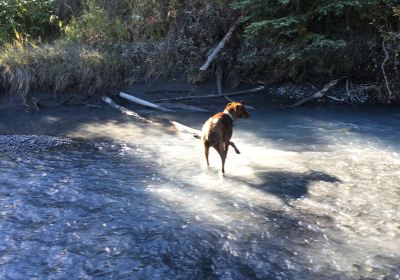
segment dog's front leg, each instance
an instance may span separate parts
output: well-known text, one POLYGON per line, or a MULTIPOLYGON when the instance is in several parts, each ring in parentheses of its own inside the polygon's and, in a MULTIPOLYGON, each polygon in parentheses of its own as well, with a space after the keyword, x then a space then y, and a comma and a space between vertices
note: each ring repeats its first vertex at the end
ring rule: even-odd
POLYGON ((237 154, 240 154, 240 152, 237 148, 233 142, 229 142, 229 146, 230 144, 234 149, 237 154))

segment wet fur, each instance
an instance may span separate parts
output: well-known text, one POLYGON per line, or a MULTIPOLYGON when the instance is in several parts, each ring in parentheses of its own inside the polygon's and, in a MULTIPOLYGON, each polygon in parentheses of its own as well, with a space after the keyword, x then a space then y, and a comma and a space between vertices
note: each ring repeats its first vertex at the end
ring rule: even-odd
MULTIPOLYGON (((206 160, 209 167, 209 150, 211 146, 217 151, 221 158, 222 164, 222 173, 226 173, 224 167, 226 158, 228 151, 229 146, 232 146, 237 154, 241 154, 234 143, 230 141, 233 131, 233 121, 228 114, 223 112, 219 112, 207 120, 203 126, 201 138, 204 146, 206 160)), ((243 118, 248 118, 250 115, 246 110, 244 105, 239 102, 231 102, 233 103, 228 103, 224 111, 229 112, 234 119, 243 118)))

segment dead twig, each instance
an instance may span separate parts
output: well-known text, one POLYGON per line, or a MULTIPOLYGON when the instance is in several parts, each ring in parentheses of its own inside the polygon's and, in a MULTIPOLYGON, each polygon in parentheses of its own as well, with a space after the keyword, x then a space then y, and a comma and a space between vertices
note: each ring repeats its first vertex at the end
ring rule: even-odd
POLYGON ((328 95, 327 97, 333 100, 338 102, 342 102, 350 105, 354 105, 352 103, 345 100, 345 98, 340 99, 335 97, 331 96, 328 95))
POLYGON ((242 19, 242 17, 240 17, 230 28, 226 34, 216 47, 211 53, 208 57, 206 62, 205 63, 199 70, 202 71, 206 71, 211 63, 215 58, 219 52, 223 49, 226 43, 231 37, 234 31, 241 21, 242 19))
POLYGON ((180 109, 188 111, 199 112, 209 112, 208 110, 194 106, 180 103, 163 103, 164 107, 174 109, 180 109))
MULTIPOLYGON (((227 101, 230 102, 237 102, 231 98, 227 97, 229 96, 224 96, 227 101)), ((248 109, 255 109, 255 107, 248 105, 244 104, 245 108, 248 109)))
POLYGON ((152 101, 157 103, 159 102, 187 100, 194 99, 202 99, 215 98, 229 96, 242 95, 247 94, 260 92, 260 91, 264 90, 264 86, 259 86, 261 87, 253 88, 255 89, 246 90, 235 92, 220 94, 209 95, 197 96, 188 96, 172 98, 158 99, 160 100, 152 101))
POLYGON ((216 78, 218 94, 222 94, 222 82, 223 72, 222 65, 220 64, 217 65, 216 74, 216 78))
POLYGON ((296 107, 301 105, 314 99, 323 97, 329 90, 337 84, 339 80, 337 79, 338 80, 334 80, 325 85, 321 90, 317 92, 312 95, 301 100, 292 105, 288 106, 289 107, 296 107))
POLYGON ((389 54, 386 48, 385 44, 385 40, 382 40, 382 48, 384 52, 385 56, 385 57, 381 65, 381 69, 384 77, 385 83, 385 85, 387 89, 389 95, 388 96, 388 103, 393 98, 393 94, 390 88, 390 87, 387 76, 386 75, 385 69, 385 65, 387 61, 389 58, 389 54))
POLYGON ((104 108, 104 106, 94 104, 86 103, 81 102, 83 103, 78 103, 78 105, 81 105, 89 107, 98 108, 104 108))
POLYGON ((350 92, 349 85, 349 79, 347 79, 346 82, 346 93, 351 102, 353 102, 353 100, 352 96, 350 92))
POLYGON ((173 112, 173 110, 168 109, 158 105, 152 103, 142 99, 136 97, 125 93, 124 92, 120 92, 119 95, 120 97, 125 99, 143 106, 148 107, 162 111, 167 112, 173 112))
POLYGON ((102 96, 102 100, 107 104, 113 108, 118 110, 121 112, 126 115, 131 116, 139 120, 151 123, 153 123, 152 121, 145 118, 139 115, 139 114, 128 109, 115 103, 110 97, 106 96, 102 96))

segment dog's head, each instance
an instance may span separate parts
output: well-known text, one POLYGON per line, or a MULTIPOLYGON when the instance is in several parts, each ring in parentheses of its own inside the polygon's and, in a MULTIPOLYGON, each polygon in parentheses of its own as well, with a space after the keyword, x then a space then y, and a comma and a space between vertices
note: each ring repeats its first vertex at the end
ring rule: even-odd
POLYGON ((225 109, 226 110, 232 114, 235 119, 242 118, 246 118, 250 117, 250 115, 246 110, 245 106, 240 102, 230 102, 232 103, 228 103, 225 109))

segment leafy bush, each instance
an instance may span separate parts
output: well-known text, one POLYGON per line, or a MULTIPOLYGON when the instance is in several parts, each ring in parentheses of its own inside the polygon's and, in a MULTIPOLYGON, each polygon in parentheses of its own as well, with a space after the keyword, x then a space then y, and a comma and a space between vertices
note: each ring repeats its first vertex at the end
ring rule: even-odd
POLYGON ((377 32, 370 24, 371 18, 379 9, 380 0, 337 0, 331 1, 319 0, 292 1, 288 0, 238 0, 232 5, 235 9, 246 11, 247 19, 249 23, 245 29, 246 40, 250 46, 245 52, 254 54, 252 62, 245 57, 242 59, 248 69, 252 63, 255 68, 265 66, 263 59, 257 66, 257 56, 267 49, 265 60, 269 60, 268 74, 273 76, 275 80, 285 79, 300 80, 351 74, 370 67, 365 61, 369 62, 368 56, 375 51, 377 32))
POLYGON ((25 36, 33 38, 46 38, 59 29, 59 23, 57 19, 56 5, 54 0, 0 0, 0 44, 11 41, 22 34, 25 36))
POLYGON ((119 16, 111 17, 107 11, 100 7, 93 1, 89 1, 81 15, 72 19, 70 23, 63 29, 65 32, 66 38, 76 42, 95 44, 104 43, 113 43, 126 40, 127 34, 124 24, 119 16))

